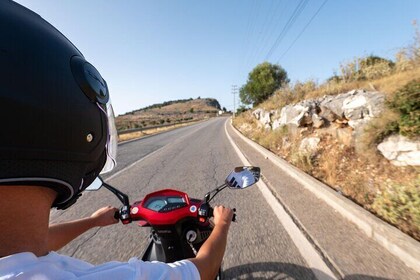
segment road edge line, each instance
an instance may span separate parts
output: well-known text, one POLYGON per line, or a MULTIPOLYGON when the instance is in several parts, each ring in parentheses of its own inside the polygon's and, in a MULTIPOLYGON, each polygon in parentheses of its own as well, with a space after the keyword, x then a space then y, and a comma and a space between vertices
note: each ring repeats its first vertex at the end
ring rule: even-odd
MULTIPOLYGON (((318 280, 324 280, 338 279, 327 265, 317 251, 287 213, 284 207, 277 199, 262 179, 257 184, 259 189, 266 201, 273 211, 285 229, 297 248, 301 255, 305 260, 318 280)), ((226 125, 230 120, 228 119, 225 123, 225 132, 227 137, 238 156, 245 165, 250 165, 249 162, 228 133, 226 125)))
POLYGON ((369 237, 376 241, 376 242, 402 261, 403 263, 420 274, 420 243, 396 228, 388 224, 345 197, 338 194, 328 186, 302 171, 298 169, 268 150, 243 135, 229 122, 235 133, 249 145, 278 167, 286 172, 308 190, 312 192, 317 197, 322 200, 348 220, 353 223, 369 237))

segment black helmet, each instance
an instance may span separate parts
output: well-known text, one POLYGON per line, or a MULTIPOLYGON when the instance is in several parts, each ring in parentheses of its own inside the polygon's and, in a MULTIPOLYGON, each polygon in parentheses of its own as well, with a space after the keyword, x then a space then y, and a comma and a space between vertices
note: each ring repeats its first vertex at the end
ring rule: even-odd
POLYGON ((49 187, 57 191, 58 196, 53 206, 63 210, 74 203, 86 187, 103 171, 108 171, 115 166, 116 142, 116 134, 112 108, 110 104, 107 84, 96 69, 86 61, 81 52, 62 34, 37 14, 12 1, 2 0, 0 4, 0 179, 0 185, 29 185, 49 187))

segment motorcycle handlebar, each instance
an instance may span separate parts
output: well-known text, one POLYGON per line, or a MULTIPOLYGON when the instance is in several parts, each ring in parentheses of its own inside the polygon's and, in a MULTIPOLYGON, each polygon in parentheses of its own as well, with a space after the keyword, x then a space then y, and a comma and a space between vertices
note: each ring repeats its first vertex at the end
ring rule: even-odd
MULTIPOLYGON (((115 210, 114 217, 116 220, 120 220, 124 223, 127 222, 125 223, 131 222, 131 221, 131 219, 122 219, 121 215, 121 211, 123 211, 123 209, 116 211, 115 210)), ((208 210, 207 217, 209 218, 213 217, 213 213, 214 209, 209 205, 208 206, 208 210)), ((236 222, 236 213, 234 213, 232 219, 233 222, 236 222)), ((236 212, 236 208, 232 208, 233 212, 236 212)))

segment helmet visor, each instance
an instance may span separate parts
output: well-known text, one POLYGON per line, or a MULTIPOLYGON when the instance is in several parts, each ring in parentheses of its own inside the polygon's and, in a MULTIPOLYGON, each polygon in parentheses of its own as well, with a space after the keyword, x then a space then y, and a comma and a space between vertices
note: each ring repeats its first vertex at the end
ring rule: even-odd
POLYGON ((115 120, 113 108, 111 102, 110 98, 106 104, 106 112, 104 111, 102 107, 98 104, 99 108, 105 113, 107 117, 108 133, 108 137, 106 147, 107 159, 105 164, 100 174, 103 174, 112 171, 116 165, 117 145, 118 137, 116 128, 115 124, 115 120))

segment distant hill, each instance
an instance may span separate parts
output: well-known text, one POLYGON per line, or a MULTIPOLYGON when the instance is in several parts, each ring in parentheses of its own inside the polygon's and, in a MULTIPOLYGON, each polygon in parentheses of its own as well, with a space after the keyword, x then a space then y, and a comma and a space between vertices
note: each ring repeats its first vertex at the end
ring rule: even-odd
POLYGON ((219 103, 216 99, 210 98, 199 98, 195 99, 189 98, 191 99, 174 100, 152 105, 150 106, 129 112, 116 118, 117 131, 135 128, 149 127, 162 124, 177 123, 189 120, 199 120, 215 116, 221 108, 219 103))

